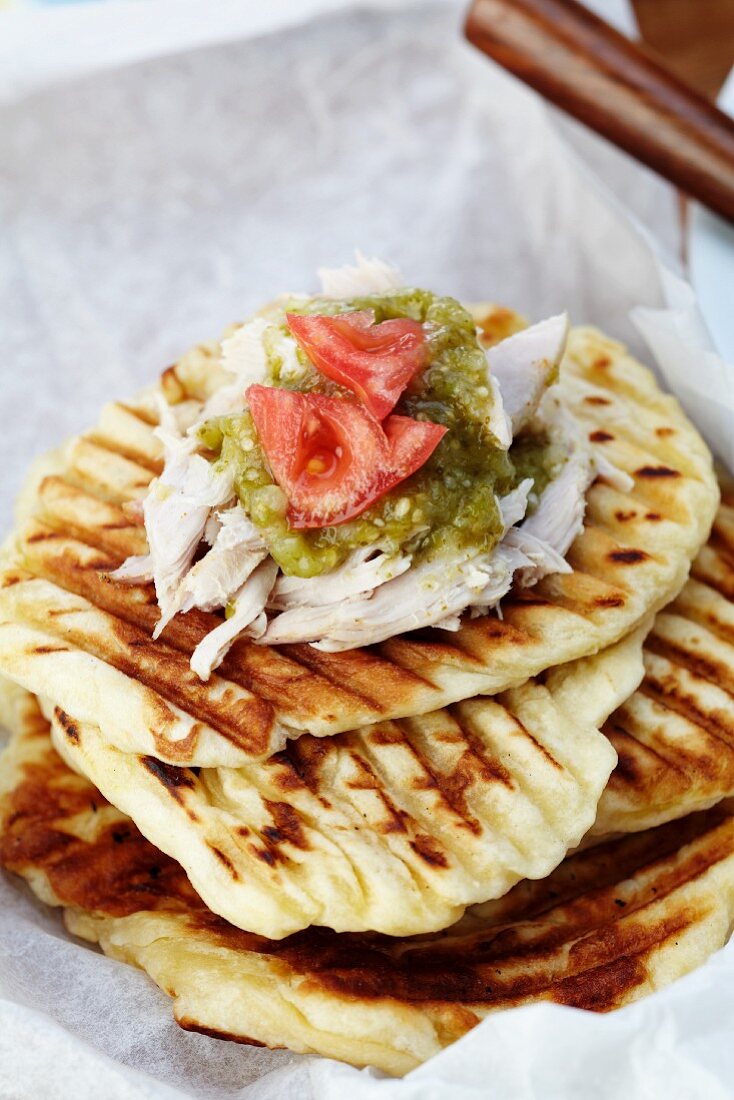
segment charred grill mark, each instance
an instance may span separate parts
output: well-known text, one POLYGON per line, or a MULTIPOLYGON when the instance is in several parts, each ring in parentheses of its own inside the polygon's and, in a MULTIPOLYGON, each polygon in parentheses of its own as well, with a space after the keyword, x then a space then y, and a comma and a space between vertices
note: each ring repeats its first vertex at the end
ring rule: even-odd
MULTIPOLYGON (((85 547, 87 568, 91 567, 90 548, 100 553, 96 568, 114 569, 130 554, 147 552, 147 542, 142 522, 137 522, 126 513, 125 508, 96 495, 93 485, 82 488, 55 474, 44 479, 40 486, 38 501, 42 519, 32 521, 42 530, 53 529, 67 546, 71 539, 80 539, 85 547)), ((26 533, 25 542, 34 541, 26 533)))
POLYGON ((552 606, 552 601, 531 590, 513 589, 505 599, 503 603, 503 610, 507 610, 508 605, 525 608, 534 607, 545 607, 552 606))
POLYGON ((239 881, 240 876, 235 865, 229 857, 217 846, 207 840, 207 846, 215 857, 229 873, 234 881, 239 881))
POLYGON ((612 365, 612 357, 604 353, 595 357, 593 364, 593 368, 603 370, 612 365))
POLYGON ((660 522, 663 518, 660 514, 656 512, 648 511, 645 515, 645 519, 651 522, 660 522))
MULTIPOLYGON (((376 800, 384 810, 385 816, 374 823, 373 827, 384 835, 407 832, 406 822, 410 817, 395 804, 380 777, 373 768, 369 760, 358 751, 347 749, 348 755, 352 763, 356 777, 346 780, 346 786, 353 790, 372 791, 376 800)), ((343 743, 344 737, 338 740, 343 743)))
POLYGON ((619 720, 604 728, 618 754, 618 763, 608 783, 616 787, 626 785, 632 788, 631 795, 636 802, 643 798, 650 805, 655 797, 655 789, 660 790, 660 778, 663 774, 668 781, 672 779, 676 788, 687 788, 689 784, 687 768, 681 762, 681 753, 675 750, 665 753, 658 747, 640 741, 621 723, 626 719, 622 714, 619 720))
MULTIPOLYGON (((641 923, 622 915, 612 900, 613 915, 610 922, 579 937, 579 928, 549 927, 536 944, 524 944, 510 930, 490 942, 493 948, 506 941, 508 950, 494 952, 491 958, 472 940, 447 943, 446 947, 410 951, 396 958, 366 945, 352 947, 351 958, 337 949, 328 967, 311 970, 310 979, 313 984, 346 996, 373 999, 389 996, 411 1005, 422 1003, 507 1006, 545 994, 558 1002, 603 1012, 622 1003, 632 990, 647 978, 646 960, 655 949, 692 923, 692 915, 682 909, 655 921, 641 923), (567 945, 569 950, 568 963, 557 978, 544 964, 567 945)), ((299 970, 299 952, 286 949, 285 959, 299 970)))
MULTIPOLYGON (((301 850, 308 850, 310 846, 308 842, 299 816, 296 810, 288 803, 264 800, 265 806, 272 816, 274 825, 261 828, 261 835, 274 847, 288 843, 301 850)), ((245 830, 239 835, 249 835, 249 830, 245 830)))
POLYGON ((504 307, 497 307, 478 322, 481 333, 482 343, 486 346, 491 346, 517 331, 519 319, 517 314, 513 311, 504 307))
POLYGON ((653 466, 647 465, 637 469, 634 473, 634 477, 645 479, 673 479, 681 477, 680 471, 664 465, 653 466))
POLYGON ((161 387, 168 403, 174 405, 182 401, 188 396, 186 388, 184 384, 177 374, 176 365, 175 363, 164 370, 161 375, 161 387))
POLYGON ((255 857, 266 864, 271 867, 284 858, 278 849, 274 850, 268 847, 262 848, 255 845, 250 845, 250 851, 255 857))
POLYGON ((400 697, 405 691, 428 683, 413 672, 399 667, 381 657, 378 652, 369 648, 333 654, 321 652, 306 644, 294 644, 281 647, 282 651, 302 668, 315 675, 341 694, 347 691, 350 698, 367 704, 370 710, 379 715, 394 704, 396 691, 400 697))
POLYGON ((632 548, 622 548, 611 551, 608 555, 608 560, 618 564, 630 565, 640 563, 649 560, 650 556, 643 550, 632 548))
POLYGON ((634 519, 639 515, 638 511, 634 509, 626 511, 620 509, 614 512, 615 519, 619 522, 624 523, 634 519))
POLYGON ((425 770, 423 774, 412 779, 412 787, 416 790, 437 790, 443 800, 460 819, 460 825, 476 835, 481 835, 482 827, 477 817, 469 812, 467 797, 467 790, 481 778, 489 783, 496 778, 489 769, 476 759, 468 748, 460 757, 455 767, 450 773, 446 774, 430 767, 427 761, 421 755, 421 761, 425 770))
POLYGON ((434 868, 439 868, 443 869, 448 868, 449 864, 444 852, 439 846, 435 839, 425 834, 416 834, 415 838, 410 842, 410 846, 425 863, 434 868))
POLYGON ((665 658, 672 664, 716 686, 734 699, 734 672, 722 661, 707 657, 661 636, 653 630, 646 640, 645 647, 652 653, 665 658))
POLYGON ((189 769, 179 767, 163 762, 152 756, 146 755, 140 757, 141 762, 150 774, 160 782, 163 787, 177 803, 184 806, 183 790, 194 790, 195 782, 189 769))
MULTIPOLYGON (((609 781, 609 786, 617 788, 626 786, 632 789, 634 798, 643 792, 647 785, 647 774, 640 757, 647 756, 650 750, 627 732, 621 725, 615 723, 605 726, 604 731, 609 738, 617 754, 617 763, 609 781)), ((666 769, 667 763, 656 754, 652 753, 666 769)))
POLYGON ((276 786, 285 791, 293 791, 305 788, 306 785, 287 753, 283 751, 275 754, 270 758, 270 762, 274 767, 273 779, 276 786))
POLYGON ((366 736, 371 744, 379 746, 404 743, 405 739, 405 733, 398 722, 385 722, 370 729, 366 736))
POLYGON ((44 645, 33 646, 29 652, 39 655, 46 655, 64 652, 69 652, 68 647, 60 644, 42 644, 44 645))
MULTIPOLYGON (((689 751, 675 746, 673 750, 679 758, 686 762, 689 770, 693 769, 709 781, 722 780, 732 769, 732 757, 734 750, 734 727, 719 711, 703 711, 694 698, 675 685, 674 676, 659 681, 653 676, 647 675, 639 689, 642 693, 699 728, 721 745, 725 751, 717 750, 715 759, 705 752, 689 751)), ((730 784, 734 776, 729 776, 730 784)), ((728 794, 728 790, 721 793, 728 794)))
MULTIPOLYGON (((466 733, 459 725, 448 733, 432 732, 431 741, 464 747, 453 769, 447 773, 437 768, 410 735, 410 720, 402 722, 385 723, 362 734, 368 750, 376 746, 378 767, 380 758, 379 751, 380 746, 395 744, 402 745, 419 771, 409 783, 413 790, 435 790, 443 801, 459 818, 459 825, 478 835, 482 832, 480 823, 469 811, 466 792, 475 783, 480 781, 489 782, 498 778, 505 779, 506 774, 500 766, 486 760, 477 749, 472 747, 466 733)), ((389 829, 383 827, 384 832, 406 832, 405 822, 411 816, 390 802, 389 806, 393 823, 389 829)))
POLYGON ((288 766, 303 786, 307 787, 311 792, 318 795, 321 785, 321 770, 324 759, 333 751, 333 746, 328 745, 329 738, 316 738, 307 734, 288 743, 286 750, 273 758, 288 766))
POLYGON ((723 560, 727 568, 732 569, 734 566, 734 543, 730 532, 723 524, 715 522, 710 540, 709 545, 715 552, 719 558, 723 560))
POLYGON ((100 524, 100 529, 106 531, 110 531, 135 530, 139 529, 139 525, 131 522, 125 518, 118 521, 113 521, 100 524))
POLYGON ((533 745, 538 752, 544 757, 551 766, 560 771, 564 770, 563 766, 560 762, 556 760, 546 747, 537 739, 515 714, 509 714, 515 724, 533 745))
POLYGON ((148 471, 152 476, 159 475, 163 469, 163 459, 153 459, 132 447, 126 445, 117 439, 90 431, 84 438, 91 443, 100 448, 134 463, 148 471))
POLYGON ((625 596, 621 593, 601 594, 594 597, 594 603, 596 607, 603 608, 611 608, 624 606, 625 602, 625 596))
POLYGON ((122 401, 117 401, 119 408, 148 427, 153 428, 158 426, 159 420, 143 407, 132 405, 122 401))
POLYGON ((724 555, 717 555, 714 567, 710 562, 704 562, 702 556, 695 560, 692 567, 692 575, 701 582, 717 593, 727 601, 734 601, 734 570, 730 569, 729 563, 724 555))
POLYGON ((602 429, 598 429, 590 433, 589 438, 590 441, 596 443, 602 443, 612 441, 616 438, 610 433, 602 429))
POLYGON ((666 438, 676 434, 676 429, 669 426, 662 426, 655 429, 655 434, 660 438, 666 438))
POLYGON ((643 984, 647 976, 644 957, 638 956, 624 956, 612 962, 562 980, 552 986, 551 999, 557 1003, 589 1011, 606 1012, 622 1004, 631 990, 643 984))
POLYGON ((76 745, 80 745, 80 732, 78 726, 70 716, 57 705, 54 709, 54 717, 69 741, 76 745))
MULTIPOLYGON (((233 698, 234 693, 226 690, 214 699, 191 670, 183 654, 164 644, 154 644, 139 629, 116 617, 107 624, 117 643, 108 637, 98 644, 86 633, 73 638, 86 651, 99 651, 106 662, 182 708, 195 718, 212 726, 224 737, 256 754, 268 750, 274 717, 271 705, 259 697, 233 698)), ((161 713, 164 723, 170 720, 170 713, 161 713)))
POLYGON ((57 541, 64 536, 55 531, 45 529, 36 531, 26 536, 24 541, 33 545, 45 542, 50 542, 57 541))
POLYGON ((584 402, 593 406, 607 406, 612 404, 611 400, 600 395, 589 395, 584 398, 584 402))

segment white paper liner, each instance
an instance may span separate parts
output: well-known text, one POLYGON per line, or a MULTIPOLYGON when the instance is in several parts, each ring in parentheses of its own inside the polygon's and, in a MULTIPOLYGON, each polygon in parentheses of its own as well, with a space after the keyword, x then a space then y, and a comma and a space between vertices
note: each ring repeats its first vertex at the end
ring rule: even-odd
MULTIPOLYGON (((55 12, 55 35, 67 35, 55 52, 46 32, 47 63, 37 57, 0 78, 4 179, 0 183, 0 331, 3 335, 1 460, 3 529, 10 523, 12 499, 31 458, 95 419, 105 400, 132 392, 194 341, 214 334, 283 288, 310 289, 316 265, 349 260, 354 245, 394 261, 414 281, 457 296, 494 298, 537 318, 568 307, 573 319, 594 322, 645 352, 628 313, 636 320, 668 383, 731 465, 732 377, 707 344, 689 288, 660 269, 659 253, 626 215, 625 207, 663 239, 668 256, 676 251, 675 199, 666 186, 606 145, 565 122, 560 128, 537 98, 459 42, 463 4, 365 3, 335 16, 336 2, 223 5, 207 24, 201 13, 213 6, 182 2, 182 23, 165 33, 172 5, 110 3, 66 22, 55 12), (240 41, 169 57, 181 47, 239 37, 240 41), (268 37, 263 7, 285 31, 268 37), (316 7, 333 13, 304 24, 316 7), (114 67, 142 57, 150 59, 127 68, 114 67)), ((182 1032, 171 1020, 169 1000, 143 975, 68 939, 55 915, 10 878, 0 878, 0 1097, 16 1100, 218 1097, 247 1100, 570 1100, 571 1098, 729 1097, 734 1079, 734 953, 727 949, 705 967, 653 998, 608 1017, 543 1004, 496 1015, 400 1083, 320 1059, 249 1049, 182 1032)))

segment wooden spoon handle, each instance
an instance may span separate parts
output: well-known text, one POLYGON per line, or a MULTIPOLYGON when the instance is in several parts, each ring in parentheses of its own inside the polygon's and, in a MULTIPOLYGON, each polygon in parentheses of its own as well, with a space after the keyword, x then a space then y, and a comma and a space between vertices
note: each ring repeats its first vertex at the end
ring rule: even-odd
POLYGON ((638 47, 575 0, 474 0, 464 31, 473 44, 542 95, 723 216, 734 221, 734 122, 652 59, 642 48, 638 47))

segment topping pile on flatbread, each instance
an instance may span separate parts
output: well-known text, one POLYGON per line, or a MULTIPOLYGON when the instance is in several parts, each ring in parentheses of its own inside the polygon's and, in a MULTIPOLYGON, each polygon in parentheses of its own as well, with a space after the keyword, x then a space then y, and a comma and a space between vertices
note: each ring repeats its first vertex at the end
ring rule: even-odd
POLYGON ((722 473, 720 493, 709 450, 674 398, 614 340, 556 317, 532 326, 500 307, 472 307, 404 286, 393 268, 361 258, 356 267, 322 273, 321 295, 287 295, 216 343, 195 348, 142 395, 107 406, 96 426, 33 466, 0 559, 0 718, 12 735, 0 765, 0 862, 50 905, 61 906, 70 932, 143 969, 170 994, 181 1026, 231 1039, 318 1053, 402 1075, 478 1024, 489 1013, 540 998, 607 1012, 685 974, 726 941, 734 907, 734 540, 734 490, 722 473))

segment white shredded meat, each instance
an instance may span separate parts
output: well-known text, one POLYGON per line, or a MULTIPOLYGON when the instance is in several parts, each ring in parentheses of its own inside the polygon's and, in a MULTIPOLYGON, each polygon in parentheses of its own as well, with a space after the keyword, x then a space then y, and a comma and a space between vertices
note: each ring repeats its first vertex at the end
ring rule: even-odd
POLYGON ((630 492, 634 487, 634 479, 624 471, 615 465, 601 452, 596 452, 594 456, 594 461, 598 475, 611 486, 621 492, 630 492))
POLYGON ((513 432, 512 421, 505 407, 501 389, 497 380, 489 373, 488 380, 492 396, 492 406, 491 415, 488 427, 500 448, 505 451, 509 450, 513 439, 513 432))
POLYGON ((239 591, 256 568, 268 555, 268 550, 258 530, 250 520, 240 504, 236 503, 233 507, 218 513, 220 528, 215 541, 208 553, 193 565, 182 581, 178 594, 179 610, 185 612, 195 607, 207 611, 227 605, 235 593, 239 591))
POLYGON ((529 532, 526 524, 508 531, 503 544, 503 548, 514 549, 520 552, 526 559, 526 563, 518 563, 513 580, 523 587, 529 587, 549 574, 560 573, 566 574, 572 572, 571 567, 562 555, 557 552, 553 546, 529 532))
POLYGON ((570 454, 557 477, 550 482, 541 495, 537 509, 523 524, 524 533, 540 540, 562 557, 567 553, 572 543, 583 527, 587 489, 594 476, 593 466, 581 451, 570 454))
POLYGON ((192 563, 203 534, 211 509, 221 505, 233 496, 233 470, 220 468, 193 452, 194 440, 183 438, 161 426, 157 431, 164 444, 165 462, 163 474, 152 485, 144 502, 143 509, 154 583, 161 615, 154 632, 154 638, 158 636, 179 608, 178 594, 181 583, 192 563))
POLYGON ((134 555, 129 557, 114 571, 110 575, 113 580, 131 583, 146 583, 154 580, 152 556, 148 553, 143 555, 134 555))
POLYGON ((409 555, 397 556, 374 551, 372 547, 355 550, 342 565, 327 573, 311 578, 281 575, 274 588, 268 603, 268 609, 283 611, 299 608, 322 606, 369 593, 380 585, 392 580, 410 568, 411 560, 409 555))
MULTIPOLYGON (((355 549, 337 569, 311 578, 284 575, 270 555, 265 540, 234 495, 234 473, 198 455, 200 425, 215 416, 244 411, 247 386, 267 379, 268 355, 277 357, 281 379, 296 378, 303 370, 295 341, 274 321, 263 315, 239 327, 222 345, 222 364, 233 380, 179 418, 161 398, 159 436, 164 446, 164 469, 141 505, 150 553, 131 557, 110 576, 129 583, 154 582, 161 615, 154 634, 155 638, 178 611, 226 609, 226 617, 196 646, 190 667, 206 681, 238 636, 269 644, 307 642, 328 653, 378 643, 394 635, 431 626, 450 631, 459 630, 462 614, 481 615, 496 607, 514 584, 530 586, 549 574, 572 571, 564 557, 583 526, 587 488, 597 475, 622 492, 632 487, 632 480, 604 457, 592 451, 585 436, 553 395, 553 384, 567 338, 568 320, 564 313, 511 336, 487 351, 487 382, 494 398, 488 427, 498 446, 508 450, 521 428, 543 429, 552 439, 558 460, 557 472, 541 494, 534 513, 526 515, 533 482, 529 478, 499 501, 503 529, 501 539, 491 552, 466 551, 416 562, 408 553, 388 553, 377 545, 355 549)), ((337 298, 390 292, 404 285, 396 269, 356 252, 356 264, 319 271, 324 295, 337 298)))
POLYGON ((564 352, 569 328, 568 316, 564 313, 533 325, 505 339, 486 351, 491 377, 499 388, 505 413, 511 423, 513 437, 532 419, 549 384, 557 370, 564 352))
POLYGON ((271 558, 260 563, 232 600, 232 612, 222 623, 204 637, 194 650, 190 662, 192 670, 204 681, 208 680, 213 670, 219 666, 233 642, 239 637, 259 638, 264 634, 267 622, 265 607, 278 571, 277 565, 271 558))
MULTIPOLYGON (((501 544, 487 555, 467 552, 454 559, 432 559, 416 565, 368 593, 344 599, 336 597, 325 604, 293 608, 272 619, 262 639, 264 643, 310 642, 323 651, 332 652, 377 643, 398 634, 443 623, 469 607, 481 606, 487 609, 504 596, 512 583, 512 572, 501 544)), ((505 531, 524 516, 532 480, 526 480, 499 502, 505 531)))

